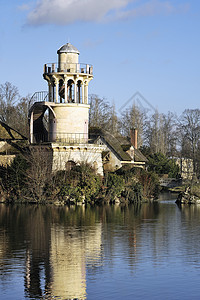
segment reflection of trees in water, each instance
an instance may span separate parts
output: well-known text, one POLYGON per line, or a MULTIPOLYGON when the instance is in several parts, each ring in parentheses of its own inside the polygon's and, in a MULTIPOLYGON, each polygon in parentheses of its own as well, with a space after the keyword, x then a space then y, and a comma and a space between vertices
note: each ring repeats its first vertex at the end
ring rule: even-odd
POLYGON ((59 291, 63 293, 63 298, 72 297, 72 291, 68 285, 69 283, 79 297, 85 297, 86 281, 86 273, 93 276, 103 270, 102 264, 104 259, 109 258, 109 265, 114 264, 116 252, 121 251, 120 259, 133 270, 148 256, 153 257, 155 263, 164 261, 166 257, 178 247, 186 262, 193 262, 195 256, 196 262, 200 261, 199 252, 200 241, 199 224, 200 210, 197 206, 185 207, 179 211, 175 205, 154 203, 146 203, 141 205, 115 206, 103 206, 87 207, 83 206, 63 207, 32 206, 0 205, 0 257, 1 261, 0 270, 0 280, 6 281, 8 277, 7 269, 12 266, 13 262, 12 258, 17 252, 24 253, 24 257, 16 257, 21 265, 26 265, 24 280, 26 296, 34 298, 45 297, 50 299, 56 295, 59 296, 59 291), (177 226, 181 231, 176 230, 177 226))
POLYGON ((32 206, 8 205, 10 206, 1 205, 0 222, 0 228, 4 228, 6 232, 7 242, 5 246, 7 248, 3 255, 2 259, 6 262, 5 268, 11 268, 13 261, 8 259, 13 257, 17 251, 24 251, 24 257, 15 257, 21 260, 21 264, 24 264, 24 258, 25 258, 26 269, 25 282, 25 292, 31 297, 38 297, 42 295, 41 284, 41 269, 44 268, 46 280, 48 281, 50 275, 49 264, 49 247, 48 247, 50 236, 50 228, 45 208, 41 206, 32 206))
POLYGON ((180 245, 179 246, 180 255, 183 257, 185 263, 194 264, 194 267, 199 267, 200 261, 200 255, 199 251, 200 247, 200 232, 199 228, 200 220, 200 205, 196 205, 192 204, 192 205, 183 204, 178 206, 181 218, 180 216, 180 225, 179 225, 181 229, 179 233, 178 241, 180 245))
MULTIPOLYGON (((28 297, 39 298, 46 294, 49 299, 54 296, 54 291, 62 293, 62 288, 64 293, 63 297, 68 298, 66 287, 67 283, 66 279, 73 278, 73 273, 76 275, 74 279, 74 287, 71 279, 71 289, 77 292, 84 279, 85 275, 86 263, 91 266, 96 264, 100 265, 101 255, 97 252, 101 251, 101 227, 95 222, 99 212, 94 209, 86 209, 83 207, 65 207, 61 208, 41 206, 8 206, 2 205, 0 212, 0 232, 6 230, 6 238, 0 235, 1 252, 2 260, 6 261, 5 268, 8 268, 9 257, 11 258, 16 250, 24 250, 25 262, 26 269, 25 276, 25 292, 28 297)), ((21 260, 21 264, 24 264, 24 256, 21 260)), ((10 259, 10 266, 14 263, 10 259)), ((83 287, 85 292, 86 286, 83 287)))
MULTIPOLYGON (((22 206, 18 205, 10 206, 1 205, 0 216, 0 230, 5 230, 4 241, 1 236, 1 244, 5 250, 0 252, 3 259, 6 263, 5 268, 8 268, 8 263, 9 259, 17 250, 24 251, 26 271, 25 274, 25 291, 28 297, 40 297, 46 293, 51 296, 53 287, 57 290, 61 282, 61 278, 59 283, 55 274, 62 273, 61 269, 65 266, 65 270, 70 270, 70 265, 75 261, 82 273, 79 272, 79 279, 83 281, 87 279, 84 276, 86 267, 94 272, 102 267, 102 252, 101 230, 100 224, 112 223, 113 225, 130 223, 133 215, 136 216, 141 208, 134 206, 132 212, 126 207, 115 206, 85 207, 81 206, 65 207, 53 207, 24 205, 22 206)), ((111 245, 114 236, 110 235, 111 245)), ((23 257, 21 257, 21 264, 24 264, 23 257)))

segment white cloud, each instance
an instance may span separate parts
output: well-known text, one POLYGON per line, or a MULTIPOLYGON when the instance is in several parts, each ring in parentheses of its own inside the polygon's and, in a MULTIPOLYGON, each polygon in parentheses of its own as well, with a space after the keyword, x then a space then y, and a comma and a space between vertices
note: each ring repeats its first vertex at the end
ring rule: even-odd
POLYGON ((172 1, 150 0, 143 1, 139 0, 38 0, 36 5, 34 9, 29 13, 27 18, 27 22, 32 25, 50 24, 58 24, 63 25, 72 23, 77 21, 90 22, 102 22, 111 21, 119 19, 132 18, 142 16, 152 16, 158 14, 166 14, 175 12, 178 8, 173 5, 172 1))

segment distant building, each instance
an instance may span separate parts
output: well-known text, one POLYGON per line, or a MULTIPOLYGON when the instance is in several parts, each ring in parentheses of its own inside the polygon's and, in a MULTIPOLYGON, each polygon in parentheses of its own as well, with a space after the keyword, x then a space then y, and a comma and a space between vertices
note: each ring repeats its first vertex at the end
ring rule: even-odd
POLYGON ((179 167, 180 171, 180 174, 183 179, 189 179, 191 180, 194 174, 194 169, 193 160, 189 158, 185 158, 181 157, 183 158, 176 158, 174 159, 176 163, 179 167))

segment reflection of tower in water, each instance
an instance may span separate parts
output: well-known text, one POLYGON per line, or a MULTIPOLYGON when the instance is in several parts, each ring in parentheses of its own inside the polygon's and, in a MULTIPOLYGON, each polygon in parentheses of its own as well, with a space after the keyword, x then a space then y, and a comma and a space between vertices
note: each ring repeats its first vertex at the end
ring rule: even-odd
POLYGON ((81 299, 86 299, 86 264, 93 264, 98 263, 101 257, 101 223, 92 229, 81 231, 79 229, 71 228, 61 228, 56 226, 52 227, 51 238, 50 265, 51 263, 52 273, 50 288, 52 296, 61 298, 62 299, 76 298, 81 299))
POLYGON ((72 299, 76 298, 81 299, 86 299, 86 266, 90 268, 90 266, 99 266, 101 259, 102 230, 101 224, 97 224, 91 227, 80 230, 80 228, 72 227, 62 227, 60 224, 51 226, 51 232, 48 232, 48 238, 46 238, 45 246, 40 243, 41 248, 37 248, 39 240, 35 241, 27 247, 26 256, 25 289, 26 296, 36 298, 45 297, 45 299, 51 299, 57 297, 60 299, 72 299))

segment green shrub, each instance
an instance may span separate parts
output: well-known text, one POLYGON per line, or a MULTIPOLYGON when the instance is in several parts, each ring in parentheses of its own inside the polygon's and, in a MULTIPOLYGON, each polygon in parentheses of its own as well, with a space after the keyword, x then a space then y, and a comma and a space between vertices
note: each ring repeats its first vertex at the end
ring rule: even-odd
POLYGON ((178 166, 173 159, 168 159, 164 154, 160 153, 157 153, 150 155, 148 161, 148 171, 153 172, 160 175, 167 174, 168 174, 168 177, 172 178, 176 178, 179 172, 179 168, 178 166))
POLYGON ((109 197, 111 201, 112 200, 116 197, 120 197, 122 192, 123 191, 125 187, 125 183, 123 177, 118 175, 114 173, 107 173, 105 174, 104 183, 105 193, 106 197, 109 197))

